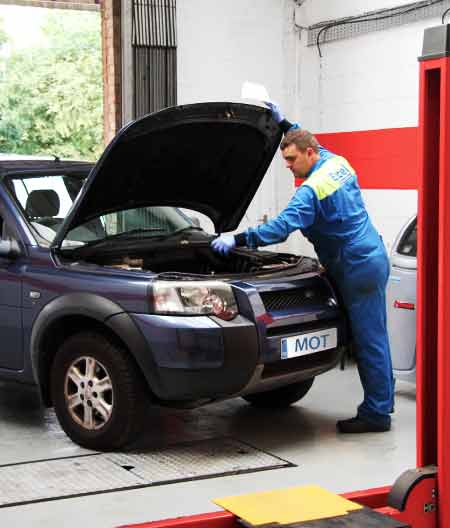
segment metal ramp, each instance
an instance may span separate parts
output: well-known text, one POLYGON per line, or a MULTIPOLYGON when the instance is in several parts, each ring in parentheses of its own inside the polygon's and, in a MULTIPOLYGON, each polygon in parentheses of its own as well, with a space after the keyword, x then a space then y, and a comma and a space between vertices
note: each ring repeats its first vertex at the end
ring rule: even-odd
POLYGON ((29 503, 66 498, 167 484, 171 483, 294 466, 293 464, 239 441, 229 438, 219 438, 178 445, 141 453, 97 453, 72 457, 29 462, 0 466, 0 507, 16 506, 29 503))

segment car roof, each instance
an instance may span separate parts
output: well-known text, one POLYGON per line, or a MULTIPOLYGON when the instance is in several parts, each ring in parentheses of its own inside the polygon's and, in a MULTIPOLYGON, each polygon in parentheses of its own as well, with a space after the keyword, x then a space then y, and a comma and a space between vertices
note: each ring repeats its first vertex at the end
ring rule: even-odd
POLYGON ((60 169, 63 170, 76 170, 81 169, 83 172, 88 171, 93 167, 93 163, 89 162, 68 160, 64 160, 34 157, 30 156, 29 157, 13 155, 0 154, 0 177, 1 177, 8 173, 23 171, 56 170, 60 169))

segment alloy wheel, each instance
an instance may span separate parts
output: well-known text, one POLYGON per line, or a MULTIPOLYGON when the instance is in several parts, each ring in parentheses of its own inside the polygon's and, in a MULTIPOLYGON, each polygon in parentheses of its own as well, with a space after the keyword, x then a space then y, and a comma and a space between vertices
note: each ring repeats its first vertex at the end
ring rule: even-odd
POLYGON ((112 413, 114 400, 113 387, 110 375, 104 365, 93 357, 87 356, 82 356, 73 361, 66 373, 64 387, 64 392, 67 409, 73 420, 78 424, 87 430, 96 430, 100 429, 110 420, 112 413))

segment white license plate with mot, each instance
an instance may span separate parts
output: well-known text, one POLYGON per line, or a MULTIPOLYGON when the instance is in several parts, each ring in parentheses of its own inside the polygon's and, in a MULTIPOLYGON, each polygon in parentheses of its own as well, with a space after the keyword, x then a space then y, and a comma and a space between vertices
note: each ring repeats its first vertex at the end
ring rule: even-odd
POLYGON ((281 359, 285 359, 307 355, 338 347, 337 346, 337 328, 330 328, 317 331, 284 338, 281 341, 281 359))

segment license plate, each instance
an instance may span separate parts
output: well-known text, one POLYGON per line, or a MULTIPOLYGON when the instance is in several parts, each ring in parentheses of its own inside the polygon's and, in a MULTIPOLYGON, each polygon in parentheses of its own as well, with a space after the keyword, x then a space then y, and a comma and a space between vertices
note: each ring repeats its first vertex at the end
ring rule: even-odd
POLYGON ((281 339, 281 359, 285 359, 307 355, 338 347, 337 346, 337 328, 331 328, 318 331, 298 335, 281 339))

